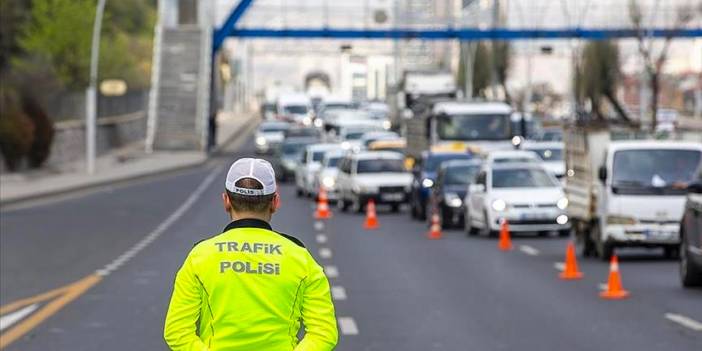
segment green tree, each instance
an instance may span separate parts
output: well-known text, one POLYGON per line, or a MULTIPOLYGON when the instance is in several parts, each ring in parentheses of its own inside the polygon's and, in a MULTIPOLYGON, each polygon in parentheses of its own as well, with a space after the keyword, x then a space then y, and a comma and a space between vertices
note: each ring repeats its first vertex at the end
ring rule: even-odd
POLYGON ((511 51, 509 43, 506 41, 497 41, 493 43, 492 57, 492 61, 495 66, 495 74, 497 75, 496 80, 504 91, 506 103, 511 103, 511 98, 506 83, 511 65, 511 51))
POLYGON ((579 72, 575 74, 580 81, 577 85, 582 95, 590 101, 594 114, 599 118, 604 119, 606 116, 602 111, 604 101, 609 102, 619 117, 626 121, 630 121, 628 115, 617 98, 616 93, 617 83, 621 77, 619 61, 619 49, 616 43, 609 41, 592 41, 585 45, 582 54, 581 63, 579 67, 579 72))
POLYGON ((28 20, 30 16, 29 9, 30 5, 28 1, 22 0, 0 0, 0 71, 6 71, 13 57, 21 53, 21 49, 17 39, 20 36, 23 24, 28 20))

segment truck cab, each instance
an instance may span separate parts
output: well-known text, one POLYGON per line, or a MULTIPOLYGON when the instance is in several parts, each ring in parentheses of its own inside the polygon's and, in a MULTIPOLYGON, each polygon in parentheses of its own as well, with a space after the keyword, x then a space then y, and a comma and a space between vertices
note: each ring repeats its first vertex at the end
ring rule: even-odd
POLYGON ((584 256, 595 254, 606 261, 617 247, 663 247, 666 256, 672 257, 676 254, 680 244, 679 224, 683 215, 687 184, 694 181, 702 161, 702 145, 697 143, 649 140, 615 141, 608 140, 608 132, 581 134, 579 138, 570 133, 566 141, 567 165, 566 191, 569 201, 569 214, 575 223, 576 239, 584 256))
POLYGON ((495 102, 457 101, 428 101, 415 110, 415 115, 405 123, 405 134, 408 144, 407 149, 409 155, 416 158, 420 156, 422 152, 437 146, 462 144, 465 148, 474 151, 487 152, 495 150, 511 149, 513 146, 511 140, 516 135, 512 128, 511 118, 512 110, 510 106, 504 103, 495 102))

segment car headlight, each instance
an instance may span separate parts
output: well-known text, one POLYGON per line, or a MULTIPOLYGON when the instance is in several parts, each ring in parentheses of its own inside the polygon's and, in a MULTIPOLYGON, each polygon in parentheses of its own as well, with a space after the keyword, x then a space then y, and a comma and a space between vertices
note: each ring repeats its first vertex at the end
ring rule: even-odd
POLYGON ((351 148, 351 144, 349 142, 345 141, 341 143, 341 148, 345 150, 349 150, 351 148))
POLYGON ((262 146, 266 145, 267 141, 264 137, 260 136, 258 137, 257 137, 255 141, 257 145, 262 146))
POLYGON ((491 206, 493 210, 497 211, 498 212, 504 211, 506 209, 507 205, 505 201, 500 199, 498 199, 493 201, 491 206))
POLYGON ((391 127, 392 126, 390 121, 386 120, 382 122, 382 125, 384 129, 389 130, 391 127))
POLYGON ((461 198, 455 193, 447 193, 445 194, 444 195, 445 204, 451 207, 460 207, 463 203, 461 198))
POLYGON ((556 204, 559 209, 564 210, 568 207, 569 202, 567 198, 566 197, 562 197, 564 198, 559 199, 556 204))
POLYGON ((324 127, 323 126, 323 121, 320 119, 315 119, 314 122, 314 126, 318 128, 324 127))
POLYGON ((311 117, 307 116, 303 118, 302 123, 306 126, 308 126, 312 124, 312 120, 311 117))
POLYGON ((632 217, 627 216, 612 215, 608 216, 607 217, 606 223, 609 225, 633 225, 637 223, 636 219, 632 217))
POLYGON ((426 188, 430 188, 431 187, 434 185, 434 181, 432 179, 426 178, 422 180, 422 186, 426 188))
POLYGON ((327 176, 322 179, 322 183, 325 187, 329 188, 333 188, 335 184, 335 180, 333 177, 327 176))

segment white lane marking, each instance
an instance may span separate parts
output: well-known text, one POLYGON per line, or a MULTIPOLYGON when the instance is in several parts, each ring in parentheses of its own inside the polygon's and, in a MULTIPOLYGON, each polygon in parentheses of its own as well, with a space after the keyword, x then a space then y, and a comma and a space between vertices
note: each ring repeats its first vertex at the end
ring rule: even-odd
POLYGON ((533 247, 526 245, 521 245, 519 248, 519 250, 526 254, 531 256, 535 256, 539 255, 540 251, 537 249, 533 247))
POLYGON ((336 266, 330 265, 324 267, 324 271, 327 277, 330 278, 336 278, 339 276, 339 272, 336 266))
POLYGON ((347 299, 347 295, 344 287, 342 286, 332 286, 331 289, 331 294, 334 300, 345 300, 347 299))
POLYGON ((314 229, 318 231, 324 230, 324 223, 321 221, 315 221, 314 225, 314 229))
POLYGON ((345 335, 358 335, 359 333, 358 328, 353 318, 351 317, 339 317, 338 319, 339 329, 340 329, 342 334, 345 335))
POLYGON ((321 258, 328 259, 332 257, 332 251, 328 248, 322 248, 319 250, 319 254, 321 258))
POLYGON ((12 312, 0 317, 0 331, 4 330, 17 322, 21 320, 36 310, 39 304, 34 304, 25 307, 19 310, 12 312))
POLYGON ((323 234, 317 234, 316 236, 316 240, 318 243, 322 243, 322 244, 327 242, 327 236, 323 234))
POLYGON ((663 316, 667 319, 673 322, 695 331, 702 331, 702 323, 690 318, 683 315, 672 313, 667 313, 663 316))
POLYGON ((168 217, 162 222, 150 233, 143 238, 132 247, 102 268, 97 270, 96 273, 101 276, 106 276, 117 269, 135 256, 160 236, 188 211, 207 189, 209 185, 213 182, 222 168, 221 166, 215 168, 199 185, 181 205, 168 217))
POLYGON ((554 264, 554 268, 559 271, 564 271, 565 267, 565 264, 562 262, 555 262, 554 264))
POLYGON ((608 284, 606 283, 599 283, 598 285, 598 289, 604 291, 604 290, 608 290, 608 284))

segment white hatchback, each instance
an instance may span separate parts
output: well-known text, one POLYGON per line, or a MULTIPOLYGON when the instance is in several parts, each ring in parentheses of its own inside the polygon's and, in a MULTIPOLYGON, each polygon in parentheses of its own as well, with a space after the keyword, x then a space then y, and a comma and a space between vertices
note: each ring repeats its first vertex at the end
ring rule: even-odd
POLYGON ((556 230, 563 236, 569 234, 570 224, 566 212, 568 201, 560 184, 554 176, 540 165, 535 163, 506 163, 504 164, 486 164, 478 174, 474 184, 470 185, 465 200, 465 206, 466 230, 471 234, 482 232, 491 236, 496 235, 499 231, 503 220, 507 220, 510 231, 525 232, 538 232, 543 235, 556 230))

